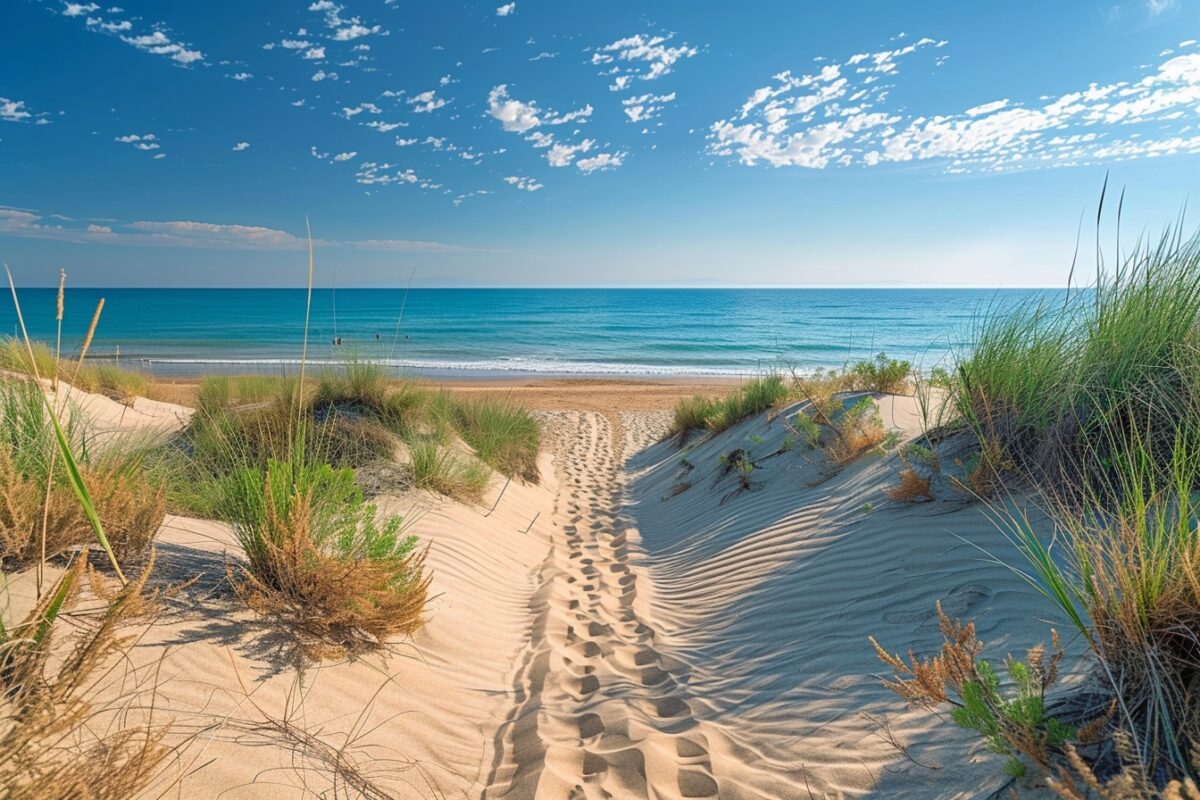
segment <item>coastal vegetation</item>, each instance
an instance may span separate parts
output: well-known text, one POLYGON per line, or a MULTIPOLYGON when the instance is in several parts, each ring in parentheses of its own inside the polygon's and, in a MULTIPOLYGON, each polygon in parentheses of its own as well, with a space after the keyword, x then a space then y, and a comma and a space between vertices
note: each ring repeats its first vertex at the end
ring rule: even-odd
MULTIPOLYGON (((380 365, 358 361, 312 376, 206 378, 197 390, 196 411, 182 432, 168 440, 95 430, 85 390, 127 403, 147 390, 146 376, 111 366, 90 365, 86 359, 103 303, 79 352, 71 362, 24 336, 0 342, 0 447, 0 561, 5 585, 29 586, 34 599, 26 614, 8 606, 0 618, 0 783, 7 798, 132 797, 162 777, 167 763, 189 745, 194 729, 153 714, 158 692, 153 670, 119 667, 128 661, 130 640, 118 631, 139 624, 145 632, 159 624, 159 588, 150 588, 157 558, 152 542, 168 509, 200 512, 230 524, 241 553, 228 566, 228 583, 246 606, 292 638, 304 660, 322 660, 378 649, 416 631, 424 622, 431 576, 425 565, 426 550, 401 516, 383 512, 365 497, 355 469, 408 456, 413 483, 476 503, 498 471, 512 479, 536 481, 540 428, 529 412, 513 404, 487 400, 465 402, 414 383, 390 381, 380 365), (104 553, 107 569, 98 567, 88 551, 93 543, 104 553)), ((288 723, 284 739, 314 756, 334 777, 380 797, 368 778, 351 772, 335 749, 313 733, 288 723)))
POLYGON ((952 718, 1006 748, 1014 773, 1032 765, 1061 797, 1195 797, 1200 739, 1200 531, 1200 460, 1200 242, 1175 230, 1125 256, 1113 271, 1099 270, 1094 286, 1061 299, 988 312, 978 320, 972 348, 950 373, 939 441, 968 438, 975 443, 965 483, 974 494, 988 497, 1031 496, 1053 526, 1052 537, 1037 528, 1028 512, 998 500, 994 506, 1018 554, 1010 564, 1042 594, 1088 646, 1101 697, 1067 704, 1074 719, 1059 721, 1044 715, 1043 692, 1051 685, 1057 661, 1038 649, 1014 678, 1021 696, 1001 702, 992 677, 980 675, 972 626, 942 618, 946 644, 939 656, 907 663, 876 645, 880 655, 898 674, 892 685, 905 698, 953 707, 952 718), (982 698, 991 717, 975 714, 982 698))

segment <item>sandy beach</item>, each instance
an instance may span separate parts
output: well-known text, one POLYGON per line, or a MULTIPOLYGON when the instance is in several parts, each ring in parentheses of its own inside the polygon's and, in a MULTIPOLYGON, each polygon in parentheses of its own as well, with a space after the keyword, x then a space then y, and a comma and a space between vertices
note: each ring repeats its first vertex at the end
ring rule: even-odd
MULTIPOLYGON (((199 733, 143 795, 200 798, 317 797, 346 790, 327 768, 330 751, 386 796, 556 800, 560 798, 963 798, 984 796, 1006 784, 997 760, 977 740, 902 701, 881 685, 871 634, 898 650, 930 651, 939 645, 935 601, 953 616, 980 618, 980 638, 1005 651, 1020 652, 1045 638, 1040 597, 1013 572, 983 555, 1010 546, 980 505, 962 501, 895 503, 884 493, 895 482, 896 456, 869 457, 838 471, 806 451, 781 452, 790 406, 755 415, 719 434, 699 437, 684 451, 666 437, 676 397, 728 384, 573 382, 453 385, 455 392, 515 395, 535 409, 544 431, 538 484, 495 480, 479 504, 466 504, 416 489, 377 498, 382 510, 403 513, 428 549, 432 583, 426 623, 414 636, 377 654, 305 667, 288 639, 244 607, 229 586, 228 569, 241 555, 231 528, 223 523, 169 514, 156 538, 159 584, 186 583, 164 619, 136 642, 127 669, 156 671, 158 711, 199 733), (741 491, 720 458, 735 446, 750 449, 762 460, 749 490, 741 491)), ((138 398, 129 407, 92 394, 75 399, 102 428, 139 427, 161 434, 188 422, 189 408, 138 398)), ((875 396, 885 427, 904 440, 920 434, 920 413, 913 397, 875 396)))

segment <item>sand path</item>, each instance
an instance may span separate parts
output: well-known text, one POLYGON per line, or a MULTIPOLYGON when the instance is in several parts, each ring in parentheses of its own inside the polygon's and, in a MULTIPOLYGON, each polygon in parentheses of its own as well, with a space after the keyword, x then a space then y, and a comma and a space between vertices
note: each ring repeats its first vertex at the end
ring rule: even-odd
POLYGON ((687 692, 655 645, 657 633, 638 601, 639 583, 644 580, 631 560, 629 520, 621 513, 624 479, 614 452, 611 422, 599 413, 567 412, 548 416, 560 487, 550 551, 541 569, 541 585, 533 599, 534 623, 515 683, 517 703, 498 733, 497 762, 483 797, 516 798, 590 800, 613 797, 702 798, 718 795, 705 737, 698 729, 687 692))

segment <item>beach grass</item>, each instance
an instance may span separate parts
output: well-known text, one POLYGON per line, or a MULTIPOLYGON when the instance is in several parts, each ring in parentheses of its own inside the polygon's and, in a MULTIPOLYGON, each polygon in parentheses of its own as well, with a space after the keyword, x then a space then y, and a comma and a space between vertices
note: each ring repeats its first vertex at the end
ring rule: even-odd
POLYGON ((479 459, 502 474, 536 483, 540 476, 537 461, 540 445, 540 425, 526 408, 505 399, 483 398, 470 399, 454 398, 443 392, 440 406, 449 416, 453 429, 475 452, 479 459))
POLYGON ((702 430, 718 433, 728 429, 752 415, 763 412, 788 398, 789 390, 781 374, 768 374, 750 381, 723 397, 713 398, 698 396, 680 399, 675 408, 673 420, 668 435, 675 437, 680 446, 684 445, 692 432, 702 430))
POLYGON ((1158 239, 1138 245, 1111 269, 1098 268, 1094 285, 1056 298, 985 310, 976 321, 972 349, 960 358, 945 387, 952 416, 942 433, 965 432, 976 442, 961 484, 978 497, 1030 495, 1054 527, 1050 537, 1023 507, 999 502, 993 505, 1019 554, 1006 561, 1055 607, 1091 649, 1097 682, 1112 701, 1110 708, 1090 708, 1089 736, 1055 741, 1054 762, 1035 760, 1062 797, 1087 797, 1087 785, 1099 796, 1178 797, 1196 776, 1195 750, 1200 747, 1200 513, 1200 239, 1171 228, 1158 239))
POLYGON ((491 482, 492 472, 486 465, 466 454, 460 453, 430 438, 409 445, 410 463, 414 484, 418 488, 427 489, 468 502, 479 502, 491 482))
POLYGON ((119 402, 129 404, 137 397, 144 397, 149 394, 150 380, 148 374, 113 363, 92 361, 74 362, 57 358, 52 348, 44 342, 31 341, 28 346, 18 337, 6 337, 0 341, 0 369, 23 375, 36 375, 51 381, 65 381, 84 391, 101 394, 119 402))

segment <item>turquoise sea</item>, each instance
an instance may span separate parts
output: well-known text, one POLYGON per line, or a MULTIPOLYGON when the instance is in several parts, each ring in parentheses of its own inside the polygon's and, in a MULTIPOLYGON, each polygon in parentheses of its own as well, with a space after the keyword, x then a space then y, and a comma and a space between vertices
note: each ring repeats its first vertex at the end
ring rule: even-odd
MULTIPOLYGON (((802 371, 833 367, 882 351, 928 369, 944 364, 970 343, 972 322, 989 309, 1048 294, 1052 290, 940 289, 412 289, 314 289, 308 353, 313 362, 334 362, 351 357, 377 359, 405 372, 440 377, 559 375, 711 376, 751 374, 768 369, 793 366, 802 371)), ((69 289, 64 330, 65 349, 78 348, 99 297, 107 300, 91 354, 143 366, 162 376, 216 372, 280 372, 299 362, 303 340, 306 292, 302 289, 142 289, 69 289)), ((54 289, 18 290, 31 336, 49 341, 54 338, 54 289)), ((0 332, 16 333, 16 321, 10 301, 0 303, 0 332)))

